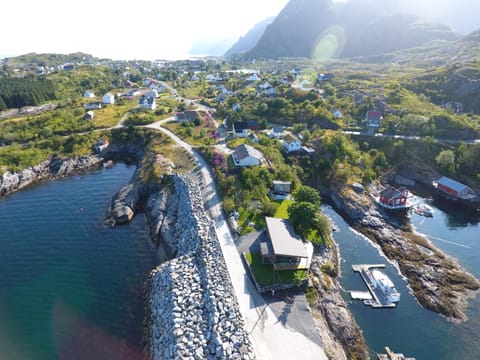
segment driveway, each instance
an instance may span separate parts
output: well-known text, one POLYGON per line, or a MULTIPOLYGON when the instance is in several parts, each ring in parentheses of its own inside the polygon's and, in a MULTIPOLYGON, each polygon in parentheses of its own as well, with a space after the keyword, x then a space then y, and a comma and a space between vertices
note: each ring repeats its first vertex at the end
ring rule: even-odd
MULTIPOLYGON (((265 293, 261 294, 262 297, 282 325, 286 326, 302 334, 318 345, 323 347, 323 342, 315 324, 309 309, 308 304, 303 291, 296 289, 289 289, 277 291, 273 294, 269 293, 265 293)), ((266 241, 266 231, 255 231, 239 237, 235 241, 237 249, 239 253, 248 252, 260 252, 260 242, 266 241)))

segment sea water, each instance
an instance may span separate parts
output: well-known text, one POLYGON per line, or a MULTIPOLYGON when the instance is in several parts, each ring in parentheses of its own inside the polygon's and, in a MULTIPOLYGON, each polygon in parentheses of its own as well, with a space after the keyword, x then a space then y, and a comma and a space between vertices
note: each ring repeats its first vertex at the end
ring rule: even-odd
POLYGON ((144 283, 150 270, 160 263, 155 247, 149 240, 144 217, 138 214, 129 225, 110 228, 104 224, 104 213, 112 197, 132 177, 135 167, 117 163, 112 169, 103 169, 41 184, 22 190, 0 199, 0 359, 34 360, 41 359, 142 359, 144 283))
MULTIPOLYGON (((480 301, 478 297, 469 301, 468 321, 460 324, 455 324, 436 313, 425 309, 416 301, 407 285, 406 280, 399 275, 397 269, 384 258, 378 248, 366 238, 352 230, 344 220, 328 206, 323 206, 323 211, 337 224, 339 231, 334 233, 334 238, 339 246, 342 258, 341 263, 341 276, 340 281, 345 291, 344 295, 349 307, 362 330, 374 359, 378 352, 385 352, 383 347, 388 346, 394 351, 402 353, 406 356, 414 357, 418 360, 426 360, 477 359, 480 353, 480 301), (395 309, 374 309, 365 305, 360 301, 351 301, 347 290, 367 290, 358 273, 352 272, 351 264, 376 264, 382 263, 388 265, 383 270, 395 284, 396 288, 401 294, 401 299, 395 309)), ((459 263, 475 276, 480 279, 480 228, 478 215, 448 213, 433 205, 435 213, 431 219, 414 214, 410 220, 418 232, 428 235, 432 243, 447 254, 457 259, 459 263)))

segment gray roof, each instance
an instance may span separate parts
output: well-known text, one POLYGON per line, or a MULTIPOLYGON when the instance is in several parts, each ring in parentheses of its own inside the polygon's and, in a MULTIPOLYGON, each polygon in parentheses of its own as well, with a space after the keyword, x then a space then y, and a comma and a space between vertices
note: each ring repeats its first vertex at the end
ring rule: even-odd
POLYGON ((198 114, 196 111, 188 110, 187 111, 175 113, 178 120, 194 120, 198 118, 198 114))
POLYGON ((272 246, 275 255, 282 255, 298 257, 308 257, 305 247, 299 236, 295 234, 289 220, 267 217, 265 217, 267 229, 272 246))
POLYGON ((447 187, 460 193, 461 192, 468 188, 469 187, 465 185, 447 177, 441 177, 437 182, 442 185, 447 187))
POLYGON ((259 160, 263 158, 263 154, 262 153, 251 146, 246 144, 242 144, 238 146, 234 149, 234 150, 236 157, 239 161, 250 156, 259 159, 259 160))

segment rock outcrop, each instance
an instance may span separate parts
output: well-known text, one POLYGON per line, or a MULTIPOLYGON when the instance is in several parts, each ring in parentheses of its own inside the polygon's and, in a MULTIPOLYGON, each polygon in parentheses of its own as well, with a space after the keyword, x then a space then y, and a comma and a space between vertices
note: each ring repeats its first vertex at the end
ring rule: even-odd
MULTIPOLYGON (((155 199, 150 199, 149 207, 156 210, 154 218, 161 221, 166 219, 163 213, 167 209, 175 218, 175 223, 169 225, 168 229, 176 243, 169 245, 175 248, 176 258, 162 264, 150 274, 146 289, 147 329, 146 339, 148 359, 174 359, 178 358, 201 359, 255 359, 253 347, 237 302, 236 297, 215 231, 213 224, 206 214, 198 185, 187 176, 170 175, 171 190, 178 203, 168 207, 165 196, 154 195, 155 199)), ((153 231, 159 233, 162 226, 157 224, 153 231)))
POLYGON ((321 251, 316 253, 312 261, 311 272, 314 286, 319 295, 311 307, 317 327, 320 329, 325 346, 325 351, 333 358, 338 360, 349 359, 369 359, 368 348, 363 335, 359 327, 342 296, 342 291, 336 279, 338 272, 338 261, 336 248, 326 248, 321 251), (327 273, 321 270, 325 266, 331 268, 333 273, 327 273))
POLYGON ((88 156, 64 159, 55 156, 48 159, 37 165, 15 173, 7 172, 0 176, 0 195, 5 195, 28 186, 35 182, 66 176, 93 168, 101 165, 103 158, 96 155, 90 155, 88 156))
POLYGON ((124 224, 130 222, 135 214, 135 211, 138 207, 140 197, 139 192, 137 185, 133 183, 129 183, 129 184, 123 187, 113 198, 110 206, 107 211, 106 218, 106 222, 113 226, 120 224, 124 224))

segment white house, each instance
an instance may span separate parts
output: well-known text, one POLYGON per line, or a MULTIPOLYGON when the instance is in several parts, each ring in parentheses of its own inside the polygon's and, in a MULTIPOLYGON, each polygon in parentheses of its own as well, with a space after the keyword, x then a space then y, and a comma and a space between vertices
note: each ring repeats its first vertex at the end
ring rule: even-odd
POLYGON ((84 117, 85 120, 93 120, 94 118, 94 113, 91 109, 90 111, 87 111, 84 117))
POLYGON ((83 95, 86 98, 95 98, 95 95, 93 91, 89 89, 90 90, 86 90, 83 95))
POLYGON ((269 131, 268 136, 272 138, 276 138, 278 139, 283 138, 284 134, 284 127, 282 126, 273 126, 271 130, 269 131))
POLYGON ((265 90, 265 95, 268 96, 276 96, 277 94, 276 88, 272 87, 269 88, 265 90))
POLYGON ((102 103, 105 104, 114 104, 115 100, 115 96, 111 93, 110 92, 103 95, 102 99, 102 103))
POLYGON ((260 165, 263 158, 263 154, 251 146, 246 144, 241 144, 235 148, 232 154, 233 162, 234 160, 235 165, 241 167, 256 166, 260 165))
POLYGON ((261 90, 265 90, 271 87, 271 84, 267 81, 264 83, 259 85, 258 88, 261 90))
POLYGON ((334 109, 332 113, 335 117, 336 118, 342 118, 343 116, 342 112, 338 109, 334 109))
POLYGON ((150 90, 143 95, 146 97, 158 98, 159 95, 157 89, 152 89, 150 90))
POLYGON ((155 110, 156 108, 156 106, 155 97, 147 96, 142 96, 139 101, 139 106, 142 107, 146 108, 150 110, 155 110))
POLYGON ((94 149, 96 153, 100 153, 104 150, 109 146, 109 141, 105 139, 99 139, 95 145, 94 144, 94 149))
POLYGON ((254 73, 250 75, 247 79, 247 81, 253 82, 254 81, 258 81, 260 80, 260 76, 256 73, 254 73))
POLYGON ((283 145, 287 153, 298 151, 302 148, 300 141, 290 139, 292 140, 283 141, 283 145))
POLYGON ((232 129, 235 136, 239 138, 245 138, 249 136, 250 132, 248 124, 246 121, 242 121, 244 122, 234 122, 232 125, 232 129))

